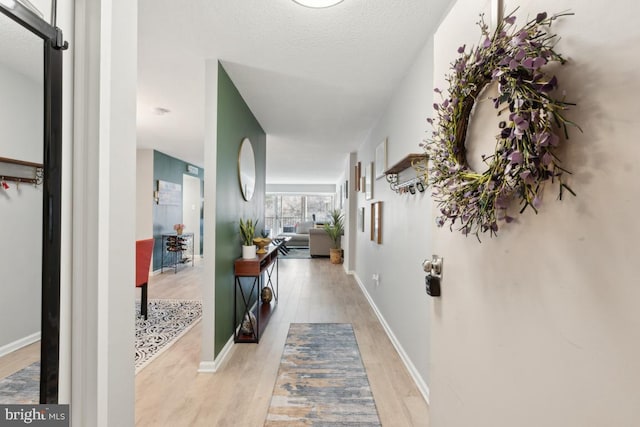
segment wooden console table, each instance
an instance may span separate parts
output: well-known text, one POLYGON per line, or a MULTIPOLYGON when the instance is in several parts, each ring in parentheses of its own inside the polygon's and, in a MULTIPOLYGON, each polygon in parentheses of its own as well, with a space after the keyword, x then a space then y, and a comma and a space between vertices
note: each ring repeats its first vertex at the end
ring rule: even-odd
POLYGON ((249 260, 240 258, 235 261, 234 310, 233 316, 234 334, 234 342, 239 343, 258 343, 261 335, 277 305, 278 299, 278 259, 279 245, 273 244, 265 248, 267 252, 249 260), (269 286, 273 296, 269 303, 262 303, 261 298, 262 289, 269 286), (246 334, 241 330, 242 324, 249 317, 252 333, 246 334), (243 288, 241 278, 252 278, 251 285, 243 288), (240 319, 238 319, 238 306, 242 311, 240 319), (250 311, 255 317, 255 324, 249 315, 250 311), (240 305, 238 299, 238 293, 241 297, 240 305))

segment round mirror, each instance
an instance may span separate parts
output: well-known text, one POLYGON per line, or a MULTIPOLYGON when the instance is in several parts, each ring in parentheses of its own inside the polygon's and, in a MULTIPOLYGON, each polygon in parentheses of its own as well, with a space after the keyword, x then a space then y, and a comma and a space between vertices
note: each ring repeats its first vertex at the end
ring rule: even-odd
POLYGON ((248 138, 244 138, 241 144, 238 161, 239 182, 244 199, 248 201, 252 198, 255 187, 256 173, 254 153, 251 142, 248 138))

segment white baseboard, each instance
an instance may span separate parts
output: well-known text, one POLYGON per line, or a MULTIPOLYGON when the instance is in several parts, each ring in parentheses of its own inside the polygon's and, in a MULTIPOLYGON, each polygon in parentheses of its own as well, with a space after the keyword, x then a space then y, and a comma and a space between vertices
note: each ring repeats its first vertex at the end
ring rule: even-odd
POLYGON ((232 349, 234 345, 234 340, 232 335, 223 348, 220 352, 217 358, 213 361, 204 361, 200 362, 198 372, 205 373, 214 373, 218 371, 223 365, 227 360, 232 349))
POLYGON ((216 372, 215 363, 214 361, 201 361, 199 365, 198 372, 201 373, 214 373, 216 372))
POLYGON ((30 335, 19 339, 15 341, 0 347, 0 357, 4 356, 17 350, 21 348, 36 342, 41 339, 41 332, 37 332, 30 335))
POLYGON ((389 325, 377 307, 375 303, 357 274, 354 273, 353 275, 370 305, 380 322, 389 338, 409 372, 409 373, 426 402, 429 404, 429 389, 426 383, 396 337, 389 325))
POLYGON ((223 348, 220 352, 217 358, 215 358, 215 369, 218 370, 221 368, 228 359, 232 349, 234 345, 234 339, 232 335, 223 348))

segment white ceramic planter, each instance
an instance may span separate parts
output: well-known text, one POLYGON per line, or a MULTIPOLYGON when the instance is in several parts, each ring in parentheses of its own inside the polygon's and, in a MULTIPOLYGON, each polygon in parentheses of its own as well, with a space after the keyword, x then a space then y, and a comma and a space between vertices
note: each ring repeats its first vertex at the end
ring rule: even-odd
POLYGON ((252 259, 256 258, 256 245, 246 246, 242 245, 242 258, 245 259, 252 259))

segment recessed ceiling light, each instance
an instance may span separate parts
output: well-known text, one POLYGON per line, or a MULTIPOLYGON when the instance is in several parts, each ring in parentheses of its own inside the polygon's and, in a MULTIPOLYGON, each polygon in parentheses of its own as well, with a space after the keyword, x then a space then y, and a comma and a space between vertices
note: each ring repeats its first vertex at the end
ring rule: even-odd
POLYGON ((154 109, 154 113, 158 115, 164 115, 170 112, 170 110, 166 108, 161 107, 157 107, 155 108, 154 109))
POLYGON ((342 2, 344 0, 293 0, 294 2, 306 7, 315 8, 326 8, 334 6, 342 2))

